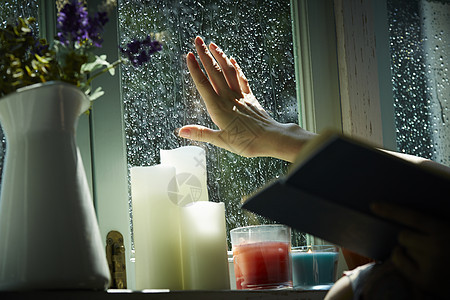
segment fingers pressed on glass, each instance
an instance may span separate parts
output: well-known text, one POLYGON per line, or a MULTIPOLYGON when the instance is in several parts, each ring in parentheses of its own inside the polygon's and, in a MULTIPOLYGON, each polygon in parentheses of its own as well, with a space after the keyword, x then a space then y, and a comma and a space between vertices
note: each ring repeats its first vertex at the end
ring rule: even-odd
POLYGON ((215 97, 217 97, 217 95, 209 80, 208 79, 201 69, 193 53, 188 53, 186 58, 189 71, 199 92, 202 98, 206 101, 215 97))
POLYGON ((217 93, 219 94, 223 91, 229 88, 226 80, 219 65, 215 60, 206 46, 202 38, 198 37, 195 40, 195 46, 198 53, 200 59, 207 73, 212 85, 217 93))
POLYGON ((198 125, 186 125, 178 130, 177 135, 183 138, 187 138, 193 140, 203 142, 207 142, 219 147, 230 150, 229 145, 220 137, 221 131, 219 130, 214 130, 204 126, 198 125))
POLYGON ((194 140, 204 142, 210 142, 214 140, 215 140, 215 136, 217 135, 217 131, 214 130, 204 126, 198 125, 188 125, 181 127, 178 133, 180 137, 188 138, 194 140))
POLYGON ((240 85, 238 79, 238 73, 236 69, 224 53, 218 46, 213 43, 212 42, 209 46, 212 54, 220 66, 227 82, 230 88, 235 92, 241 94, 241 90, 240 85))
POLYGON ((243 92, 249 94, 247 93, 251 93, 251 90, 247 79, 244 74, 242 70, 234 58, 230 58, 230 62, 231 62, 238 72, 238 78, 240 86, 243 92))

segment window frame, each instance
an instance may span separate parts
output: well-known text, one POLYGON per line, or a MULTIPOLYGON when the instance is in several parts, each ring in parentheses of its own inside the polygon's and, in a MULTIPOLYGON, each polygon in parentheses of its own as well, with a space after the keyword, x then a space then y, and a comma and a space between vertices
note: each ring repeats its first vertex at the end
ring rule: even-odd
POLYGON ((373 12, 374 34, 376 41, 377 72, 379 87, 379 100, 382 129, 382 143, 384 148, 394 151, 397 151, 394 107, 394 100, 392 79, 391 70, 391 57, 389 43, 389 29, 387 5, 387 0, 371 0, 371 7, 373 12))
POLYGON ((337 42, 335 32, 334 1, 330 0, 313 1, 309 0, 291 1, 293 24, 294 55, 296 67, 297 95, 299 106, 299 124, 307 130, 318 133, 325 129, 333 129, 342 132, 341 108, 339 90, 338 64, 336 50, 337 42))
MULTIPOLYGON (((121 68, 118 67, 115 76, 101 76, 93 82, 93 90, 101 86, 106 93, 94 103, 90 116, 90 135, 94 202, 102 239, 105 247, 107 233, 114 230, 121 232, 124 239, 127 281, 129 287, 134 287, 135 278, 134 264, 131 263, 132 253, 130 228, 128 172, 126 151, 125 126, 123 115, 123 105, 121 91, 121 68)), ((119 58, 118 11, 114 8, 109 17, 109 22, 105 25, 104 42, 100 52, 107 55, 108 61, 114 61, 119 58)), ((93 0, 88 2, 88 7, 96 8, 104 1, 100 0, 93 0)))
POLYGON ((391 63, 387 4, 387 0, 368 0, 356 1, 334 0, 336 19, 336 29, 339 72, 340 98, 342 110, 343 132, 349 135, 364 139, 370 143, 383 148, 397 151, 396 138, 393 87, 391 79, 391 63))

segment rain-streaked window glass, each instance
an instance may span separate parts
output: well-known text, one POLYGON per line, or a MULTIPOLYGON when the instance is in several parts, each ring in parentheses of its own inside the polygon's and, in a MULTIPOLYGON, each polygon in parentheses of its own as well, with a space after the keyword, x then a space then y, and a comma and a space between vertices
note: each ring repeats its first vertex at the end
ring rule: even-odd
MULTIPOLYGON (((38 0, 10 0, 6 1, 0 1, 0 14, 1 28, 5 28, 7 24, 14 24, 19 16, 24 18, 33 17, 38 19, 38 0)), ((6 147, 5 137, 0 126, 0 170, 4 170, 3 169, 3 164, 6 147)), ((38 27, 34 25, 34 29, 37 35, 38 33, 38 27)), ((0 183, 1 181, 2 172, 0 171, 0 183)))
MULTIPOLYGON (((198 124, 215 127, 207 114, 203 103, 188 73, 185 57, 189 51, 194 51, 193 40, 198 34, 207 42, 213 41, 229 55, 236 59, 244 71, 257 98, 275 119, 281 122, 298 122, 295 86, 292 29, 289 0, 247 0, 243 1, 191 0, 160 0, 150 1, 124 0, 119 2, 119 33, 122 46, 137 37, 143 38, 151 32, 161 34, 164 41, 164 50, 153 57, 150 67, 137 70, 131 66, 122 66, 122 91, 126 129, 128 167, 159 164, 159 149, 170 149, 187 145, 197 145, 206 149, 209 200, 226 203, 227 231, 237 227, 266 221, 239 208, 243 196, 253 192, 259 187, 286 172, 287 163, 276 159, 266 158, 244 158, 208 144, 191 142, 177 137, 174 133, 175 129, 187 124, 198 124)), ((303 242, 303 234, 296 233, 293 243, 298 244, 303 242)))
POLYGON ((399 151, 431 159, 450 167, 450 83, 449 79, 450 51, 450 0, 388 0, 391 60, 392 80, 394 88, 394 104, 397 135, 397 146, 399 151))

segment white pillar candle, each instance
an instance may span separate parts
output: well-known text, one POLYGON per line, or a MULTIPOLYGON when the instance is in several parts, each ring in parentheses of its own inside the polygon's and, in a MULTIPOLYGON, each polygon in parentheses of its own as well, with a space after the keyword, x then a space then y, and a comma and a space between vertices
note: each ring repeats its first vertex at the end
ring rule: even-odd
POLYGON ((225 208, 223 203, 219 203, 200 201, 181 208, 181 221, 182 251, 183 268, 184 288, 188 290, 213 290, 230 289, 227 251, 225 213, 225 208))
POLYGON ((208 201, 207 183, 206 158, 204 149, 196 146, 186 146, 170 150, 160 150, 161 165, 167 165, 174 166, 176 170, 179 190, 178 193, 171 193, 170 196, 174 202, 181 206, 197 201, 208 201))
POLYGON ((182 278, 180 240, 180 208, 169 200, 168 191, 176 191, 175 167, 158 165, 146 167, 132 167, 130 171, 131 175, 131 185, 135 255, 136 288, 140 290, 145 289, 164 289, 179 290, 183 289, 182 278))

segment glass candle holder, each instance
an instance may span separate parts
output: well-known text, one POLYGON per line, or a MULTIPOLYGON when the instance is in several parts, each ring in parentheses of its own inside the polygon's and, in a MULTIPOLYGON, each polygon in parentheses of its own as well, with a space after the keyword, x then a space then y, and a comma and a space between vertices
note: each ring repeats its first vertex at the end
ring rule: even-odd
POLYGON ((329 289, 334 283, 336 279, 336 275, 338 259, 338 247, 331 245, 313 245, 309 246, 295 247, 292 250, 292 264, 293 282, 294 288, 305 289, 329 289))
POLYGON ((242 227, 231 230, 231 237, 233 252, 233 260, 236 283, 237 290, 246 289, 278 289, 293 288, 292 280, 290 247, 291 243, 291 231, 289 227, 282 225, 259 225, 253 226, 242 227))

